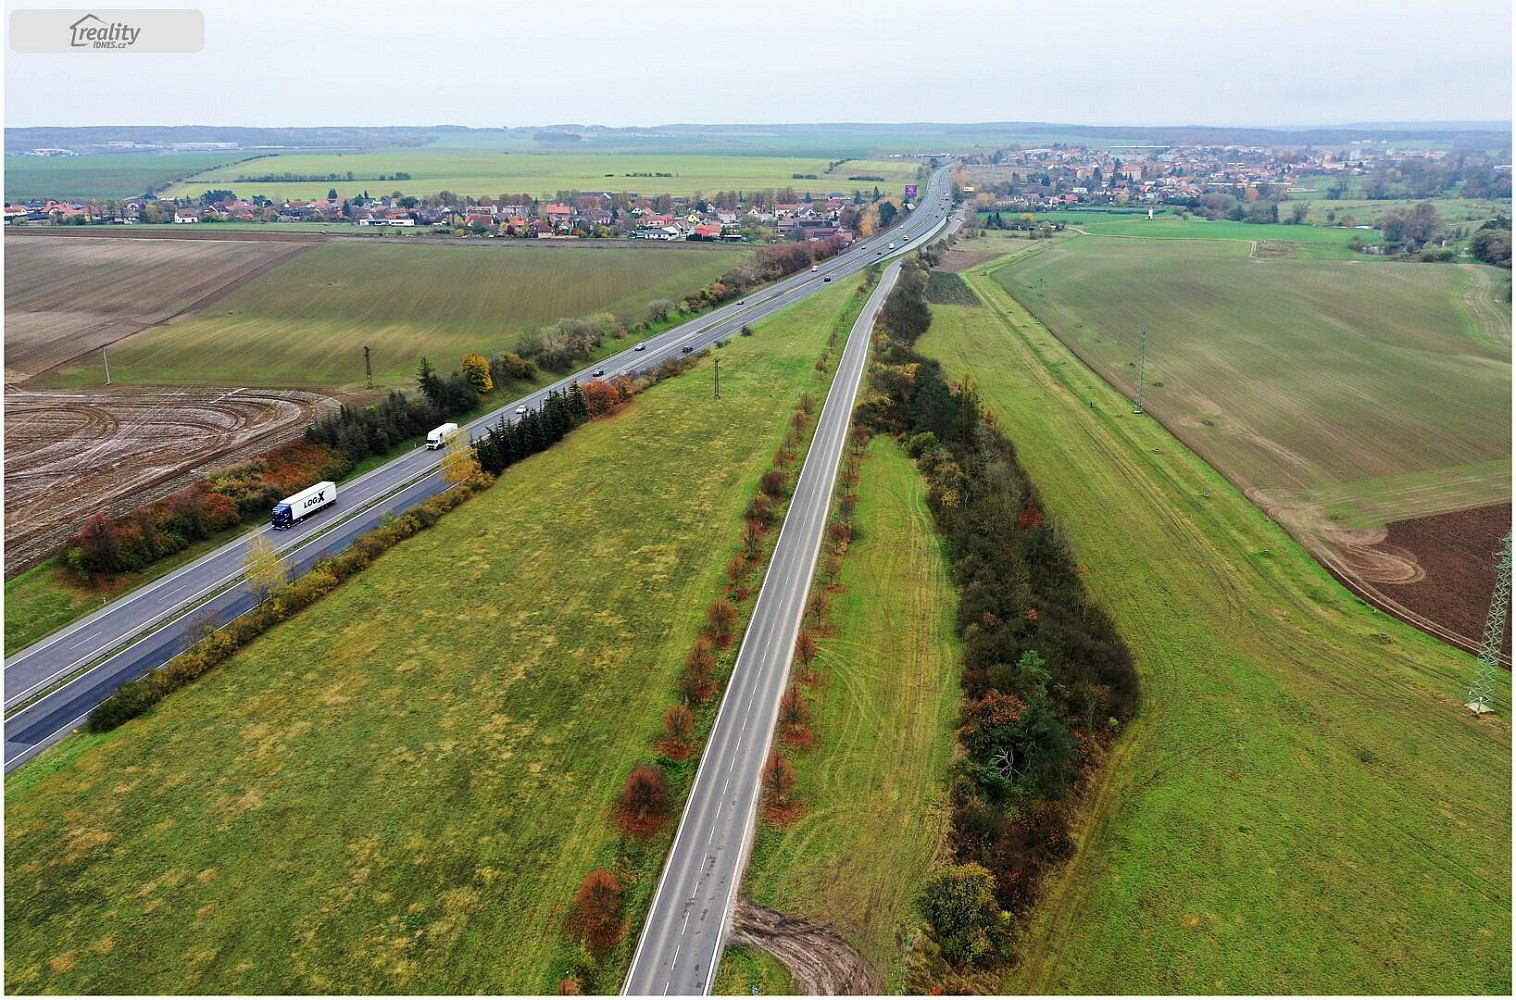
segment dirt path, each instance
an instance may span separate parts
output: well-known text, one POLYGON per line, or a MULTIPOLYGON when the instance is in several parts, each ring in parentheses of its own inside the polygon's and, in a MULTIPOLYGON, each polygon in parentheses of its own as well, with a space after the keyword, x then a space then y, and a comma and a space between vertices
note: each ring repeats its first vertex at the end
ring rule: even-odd
POLYGON ((731 943, 764 950, 780 960, 807 995, 881 995, 882 986, 859 952, 819 924, 800 918, 791 918, 741 897, 732 914, 731 943))

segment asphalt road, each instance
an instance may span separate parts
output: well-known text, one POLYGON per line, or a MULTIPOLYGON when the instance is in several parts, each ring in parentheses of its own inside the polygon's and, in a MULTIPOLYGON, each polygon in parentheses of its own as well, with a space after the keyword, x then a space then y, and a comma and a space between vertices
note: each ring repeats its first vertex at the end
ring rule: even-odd
POLYGON ((760 782, 824 532, 840 460, 847 438, 875 317, 898 276, 899 263, 887 268, 850 334, 779 537, 651 907, 623 991, 631 995, 701 995, 709 992, 720 961, 728 913, 746 866, 760 790, 760 782))
MULTIPOLYGON (((293 570, 300 571, 324 554, 336 552, 391 511, 401 512, 446 488, 437 470, 441 454, 419 448, 340 486, 336 503, 290 529, 278 532, 264 526, 218 548, 6 659, 4 667, 6 774, 72 731, 95 705, 122 684, 158 666, 184 648, 199 612, 184 616, 183 611, 202 602, 224 622, 249 608, 252 598, 240 579, 250 539, 267 535, 293 570)), ((697 352, 823 288, 826 279, 847 276, 881 259, 914 247, 947 216, 948 173, 945 167, 935 173, 913 213, 890 230, 858 242, 863 245, 822 263, 815 272, 803 272, 749 294, 746 298, 648 339, 640 352, 631 347, 470 422, 464 428, 475 438, 503 415, 511 421, 518 406, 539 407, 550 391, 565 389, 572 381, 588 382, 601 367, 609 374, 655 369, 664 359, 682 357, 686 346, 697 352), (893 240, 896 251, 884 249, 893 240)))

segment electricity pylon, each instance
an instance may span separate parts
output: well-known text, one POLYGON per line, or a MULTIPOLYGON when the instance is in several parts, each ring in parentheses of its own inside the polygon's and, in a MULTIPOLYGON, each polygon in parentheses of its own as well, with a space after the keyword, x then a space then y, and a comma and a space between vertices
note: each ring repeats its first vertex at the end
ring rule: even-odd
POLYGON ((1473 679, 1466 705, 1477 715, 1493 710, 1493 684, 1498 666, 1511 592, 1512 550, 1512 537, 1509 532, 1502 542, 1497 565, 1497 577, 1473 679))
POLYGON ((1145 366, 1148 337, 1147 331, 1143 328, 1140 333, 1139 350, 1139 356, 1137 366, 1137 397, 1135 406, 1133 410, 1133 414, 1143 414, 1145 410, 1144 402, 1145 398, 1145 366))

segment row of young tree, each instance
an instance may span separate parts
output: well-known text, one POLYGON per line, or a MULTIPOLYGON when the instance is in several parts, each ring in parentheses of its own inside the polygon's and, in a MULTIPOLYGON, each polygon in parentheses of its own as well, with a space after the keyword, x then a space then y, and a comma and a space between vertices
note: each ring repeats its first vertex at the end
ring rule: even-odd
MULTIPOLYGON (((677 797, 673 776, 692 776, 690 760, 696 749, 697 721, 703 717, 707 723, 720 690, 720 659, 734 648, 741 616, 740 605, 752 596, 750 584, 770 553, 766 538, 778 522, 793 482, 793 468, 802 456, 803 435, 817 410, 814 397, 802 394, 790 419, 790 427, 748 504, 741 546, 727 561, 725 591, 712 599, 675 685, 676 699, 664 712, 655 744, 659 760, 638 764, 628 773, 613 809, 622 836, 623 855, 638 855, 667 825, 674 815, 677 797)), ((625 884, 609 869, 590 871, 576 894, 566 929, 585 947, 578 963, 556 985, 559 994, 603 990, 608 955, 624 941, 627 930, 625 884)), ((773 821, 792 816, 798 805, 792 797, 795 781, 793 768, 782 752, 773 752, 761 773, 764 817, 773 821)), ((781 737, 792 746, 809 745, 809 703, 793 685, 784 695, 780 709, 781 737)), ((816 654, 816 645, 809 631, 802 630, 795 656, 808 666, 816 654)), ((633 868, 636 863, 625 857, 613 869, 633 868)), ((815 618, 814 605, 808 605, 807 619, 815 618)), ((836 333, 827 347, 836 346, 836 333)))
POLYGON ((914 343, 932 322, 924 291, 935 250, 908 261, 884 309, 871 385, 858 414, 865 427, 899 435, 929 485, 928 502, 948 547, 959 600, 957 630, 963 642, 961 755, 952 778, 952 864, 932 877, 921 902, 936 945, 921 956, 922 986, 958 991, 969 986, 968 976, 1008 958, 1013 919, 1027 913, 1042 873, 1071 850, 1066 799, 1080 778, 1095 768, 1111 738, 1137 707, 1137 679, 1130 655, 1105 613, 1089 598, 1067 543, 1045 516, 1035 487, 1017 461, 1014 448, 982 406, 973 382, 949 383, 936 362, 915 352, 914 343))

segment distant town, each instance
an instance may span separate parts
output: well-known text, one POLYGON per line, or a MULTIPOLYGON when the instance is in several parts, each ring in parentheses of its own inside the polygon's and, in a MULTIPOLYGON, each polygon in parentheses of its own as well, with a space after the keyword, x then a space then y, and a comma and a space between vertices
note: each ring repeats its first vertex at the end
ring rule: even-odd
MULTIPOLYGON (((281 198, 276 191, 281 183, 333 182, 352 186, 353 175, 257 174, 195 196, 152 196, 115 200, 27 199, 4 206, 5 225, 79 225, 296 223, 392 229, 465 237, 523 239, 621 239, 755 243, 867 236, 887 224, 910 200, 890 197, 868 184, 845 191, 806 191, 804 176, 793 187, 696 195, 623 191, 559 191, 552 195, 471 196, 444 190, 429 194, 406 193, 395 186, 415 187, 410 173, 378 174, 372 184, 393 188, 390 192, 341 197, 334 185, 325 198, 281 198)), ((1076 210, 1156 210, 1253 223, 1306 222, 1310 203, 1348 200, 1505 199, 1511 196, 1511 162, 1486 153, 1442 148, 1406 148, 1373 141, 1336 148, 1242 145, 1192 145, 1108 149, 1059 144, 1028 148, 1008 146, 961 157, 953 179, 961 194, 981 213, 1031 213, 1076 210)), ((1350 211, 1327 210, 1327 224, 1368 229, 1350 211)), ((236 149, 236 143, 173 143, 173 152, 236 149)), ((111 152, 140 152, 161 147, 138 143, 111 143, 111 152)), ((35 148, 22 156, 71 156, 73 149, 35 148)))

